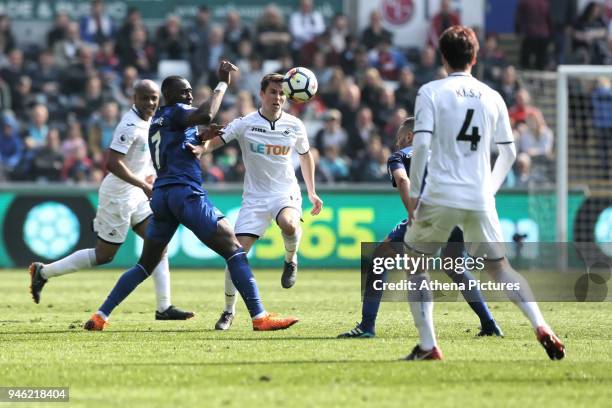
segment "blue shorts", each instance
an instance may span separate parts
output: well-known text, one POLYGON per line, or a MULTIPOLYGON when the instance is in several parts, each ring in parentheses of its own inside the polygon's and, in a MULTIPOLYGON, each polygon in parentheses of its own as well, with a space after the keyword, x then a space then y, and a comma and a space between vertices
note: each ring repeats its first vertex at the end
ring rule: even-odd
POLYGON ((180 224, 188 228, 203 242, 213 233, 217 230, 217 220, 224 218, 223 214, 216 208, 208 198, 206 192, 198 190, 191 186, 176 184, 154 188, 151 203, 153 214, 147 228, 146 233, 146 238, 165 244, 169 243, 180 224))

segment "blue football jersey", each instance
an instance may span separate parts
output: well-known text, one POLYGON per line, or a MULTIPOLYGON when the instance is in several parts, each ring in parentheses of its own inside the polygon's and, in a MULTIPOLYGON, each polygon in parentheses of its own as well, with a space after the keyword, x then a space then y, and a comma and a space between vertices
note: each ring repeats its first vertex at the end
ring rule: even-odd
POLYGON ((396 181, 393 176, 393 171, 400 168, 404 167, 408 175, 410 171, 410 166, 411 160, 413 153, 413 149, 411 145, 402 149, 392 153, 389 157, 387 163, 387 172, 393 187, 397 187, 396 181))
POLYGON ((153 117, 149 131, 149 148, 157 174, 154 188, 173 184, 180 184, 189 185, 203 191, 202 186, 202 178, 200 162, 185 144, 190 143, 195 145, 199 143, 196 126, 186 128, 183 124, 186 117, 194 108, 188 105, 178 103, 174 105, 160 107, 153 117))

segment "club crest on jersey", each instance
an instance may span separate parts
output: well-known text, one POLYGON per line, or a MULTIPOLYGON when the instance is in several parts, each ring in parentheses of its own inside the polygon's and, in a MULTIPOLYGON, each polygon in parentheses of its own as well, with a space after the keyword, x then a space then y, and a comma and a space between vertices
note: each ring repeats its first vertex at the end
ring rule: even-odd
POLYGON ((256 153, 270 155, 274 155, 278 156, 283 155, 287 155, 290 150, 290 146, 275 145, 263 144, 249 143, 251 151, 256 153))

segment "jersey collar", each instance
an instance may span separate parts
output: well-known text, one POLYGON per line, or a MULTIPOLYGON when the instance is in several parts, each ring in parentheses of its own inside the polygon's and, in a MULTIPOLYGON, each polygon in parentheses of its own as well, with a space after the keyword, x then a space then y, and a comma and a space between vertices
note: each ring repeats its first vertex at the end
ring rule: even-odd
POLYGON ((466 72, 455 72, 448 75, 449 77, 454 76, 460 76, 471 77, 472 75, 466 72))
POLYGON ((139 111, 135 105, 132 105, 131 110, 138 118, 143 123, 149 124, 149 121, 143 119, 140 112, 139 111))
POLYGON ((259 108, 257 111, 261 118, 262 118, 268 122, 270 124, 271 130, 275 130, 275 125, 282 116, 283 112, 281 109, 281 113, 279 116, 275 121, 271 121, 264 116, 261 112, 259 108))

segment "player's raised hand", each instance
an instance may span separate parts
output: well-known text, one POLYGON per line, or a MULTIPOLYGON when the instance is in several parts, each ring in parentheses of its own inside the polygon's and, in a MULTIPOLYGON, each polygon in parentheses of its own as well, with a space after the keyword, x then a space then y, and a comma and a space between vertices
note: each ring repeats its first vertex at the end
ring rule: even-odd
POLYGON ((319 214, 323 206, 323 202, 317 194, 309 194, 309 199, 313 207, 311 211, 311 215, 315 216, 319 214))
POLYGON ((226 60, 222 60, 220 63, 218 70, 218 75, 219 81, 224 82, 226 82, 229 86, 231 79, 231 72, 235 72, 239 70, 237 66, 226 60))
POLYGON ((224 126, 214 123, 213 123, 208 126, 204 128, 203 132, 200 132, 199 135, 201 142, 204 142, 212 139, 218 136, 221 136, 225 133, 221 130, 225 127, 224 126))
POLYGON ((204 145, 200 144, 196 145, 192 145, 191 143, 187 143, 186 145, 188 149, 192 152, 197 159, 200 159, 203 154, 205 150, 205 149, 204 145))

